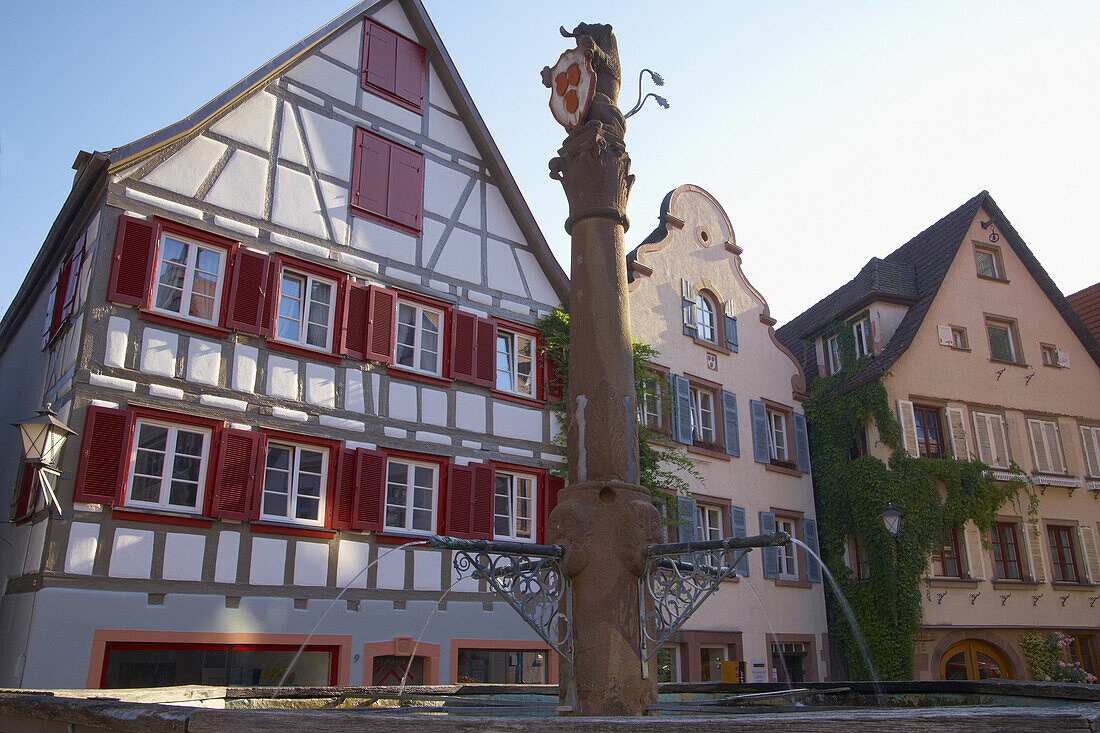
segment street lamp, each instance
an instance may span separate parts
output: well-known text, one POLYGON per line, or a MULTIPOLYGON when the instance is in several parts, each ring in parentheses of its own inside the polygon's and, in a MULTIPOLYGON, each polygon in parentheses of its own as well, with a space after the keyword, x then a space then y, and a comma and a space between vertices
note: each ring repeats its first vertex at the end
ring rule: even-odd
MULTIPOLYGON (((58 419, 48 403, 45 408, 37 411, 37 415, 12 425, 19 429, 24 458, 37 475, 39 485, 45 493, 47 500, 55 509, 60 517, 63 511, 47 476, 56 477, 61 475, 55 464, 68 437, 77 434, 58 419)), ((36 502, 33 496, 28 505, 33 508, 36 502)))
POLYGON ((878 516, 883 520, 886 529, 892 536, 896 537, 900 531, 901 521, 904 515, 889 503, 886 510, 878 516))

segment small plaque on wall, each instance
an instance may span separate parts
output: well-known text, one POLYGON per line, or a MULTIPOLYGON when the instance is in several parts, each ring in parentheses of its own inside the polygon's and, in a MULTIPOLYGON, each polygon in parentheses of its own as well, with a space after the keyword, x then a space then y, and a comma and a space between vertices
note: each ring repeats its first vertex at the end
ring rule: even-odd
POLYGON ((713 353, 708 352, 706 355, 707 368, 714 371, 718 371, 717 355, 713 353))

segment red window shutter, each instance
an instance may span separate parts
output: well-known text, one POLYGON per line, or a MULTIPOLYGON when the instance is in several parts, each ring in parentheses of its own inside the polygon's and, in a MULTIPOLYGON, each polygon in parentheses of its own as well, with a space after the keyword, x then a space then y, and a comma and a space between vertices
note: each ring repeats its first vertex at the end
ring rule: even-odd
POLYGON ((415 106, 418 110, 422 110, 425 69, 425 50, 417 44, 402 37, 397 37, 396 54, 396 75, 394 92, 399 97, 415 106))
POLYGON ((361 448, 356 450, 356 487, 355 508, 351 523, 352 528, 361 531, 378 531, 382 529, 386 465, 386 456, 382 453, 361 448))
POLYGON ((389 364, 393 361, 396 326, 397 292, 374 285, 370 286, 369 307, 370 314, 367 329, 367 344, 364 358, 389 364))
POLYGON ((396 71, 397 43, 398 36, 393 32, 369 20, 365 21, 363 52, 363 84, 377 87, 391 93, 395 91, 396 71))
POLYGON ((119 219, 107 297, 114 302, 141 307, 145 305, 151 282, 155 256, 155 248, 160 236, 160 225, 154 220, 145 220, 123 215, 119 219))
POLYGON ((356 359, 365 360, 368 349, 368 326, 370 318, 370 287, 350 281, 347 284, 342 343, 342 353, 356 359))
POLYGON ((258 335, 263 333, 262 324, 266 301, 265 295, 269 290, 271 258, 267 255, 240 247, 237 252, 229 295, 229 309, 225 324, 227 328, 258 335))
POLYGON ((36 495, 37 472, 36 466, 25 461, 20 464, 18 481, 16 487, 16 496, 9 517, 9 521, 17 521, 30 515, 35 508, 31 504, 31 497, 36 495))
POLYGON ((352 206, 382 216, 387 216, 387 204, 389 196, 390 160, 392 146, 388 141, 357 127, 353 163, 353 170, 351 200, 352 206))
POLYGON ((453 314, 451 368, 451 376, 455 379, 470 382, 475 382, 475 352, 478 317, 474 314, 456 310, 453 314))
POLYGON ((549 525, 549 516, 557 504, 559 493, 564 486, 564 479, 551 475, 547 475, 545 483, 546 489, 546 493, 543 503, 542 501, 543 513, 540 521, 539 532, 539 541, 545 543, 547 530, 549 525))
POLYGON ((279 292, 282 270, 282 260, 276 255, 271 255, 270 264, 265 292, 265 302, 262 309, 260 324, 260 335, 269 336, 274 334, 276 325, 275 316, 278 306, 279 292))
POLYGON ((224 429, 221 433, 221 441, 217 465, 213 500, 211 512, 213 516, 227 519, 244 520, 252 518, 261 485, 258 476, 264 455, 265 435, 258 431, 248 431, 233 429, 224 429))
POLYGON ((495 470, 490 464, 470 464, 473 471, 472 534, 474 539, 492 540, 494 532, 494 496, 495 470))
POLYGON ((331 523, 332 529, 343 530, 350 530, 355 506, 356 464, 356 450, 343 448, 338 451, 337 462, 337 471, 331 523))
POLYGON ((68 258, 60 269, 55 289, 52 315, 49 333, 51 339, 58 331, 63 321, 69 296, 68 287, 72 262, 72 258, 68 258))
POLYGON ((127 476, 129 463, 129 446, 134 423, 134 413, 112 408, 89 406, 86 412, 82 444, 73 501, 78 502, 102 504, 119 504, 127 476))
POLYGON ((386 213, 387 219, 419 231, 421 222, 423 155, 403 147, 392 146, 390 153, 389 170, 389 194, 386 213))
POLYGON ((493 387, 495 383, 496 337, 496 326, 493 321, 479 318, 477 324, 475 359, 475 368, 474 383, 482 386, 493 387))
POLYGON ((450 466, 448 485, 445 532, 450 536, 463 539, 474 539, 472 522, 474 502, 474 469, 472 464, 467 466, 454 465, 450 466))

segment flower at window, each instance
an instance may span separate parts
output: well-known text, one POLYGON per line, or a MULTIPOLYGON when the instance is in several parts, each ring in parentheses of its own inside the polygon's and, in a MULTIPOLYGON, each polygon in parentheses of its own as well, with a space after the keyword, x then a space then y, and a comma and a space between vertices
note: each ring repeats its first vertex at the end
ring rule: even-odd
POLYGON ((207 464, 208 431, 140 420, 136 425, 132 467, 126 504, 189 511, 201 510, 201 499, 207 464))
POLYGON ((324 489, 326 482, 326 465, 327 451, 288 444, 269 442, 267 448, 261 510, 261 518, 299 521, 315 524, 323 524, 324 489))
POLYGON ((385 529, 418 533, 430 533, 435 531, 434 517, 436 501, 436 469, 434 465, 391 459, 387 463, 386 497, 385 501, 384 522, 385 529))
POLYGON ((398 307, 398 317, 396 341, 395 363, 399 366, 431 374, 439 374, 441 370, 440 347, 440 335, 442 316, 439 311, 414 304, 401 302, 398 307))
POLYGON ((497 539, 513 539, 523 541, 533 541, 535 537, 534 507, 535 503, 535 479, 531 476, 495 471, 494 534, 497 539))
POLYGON ((535 342, 531 336, 498 329, 497 333, 496 388, 503 391, 507 391, 529 396, 535 396, 534 364, 535 342))
POLYGON ((330 339, 335 284, 309 275, 284 270, 281 279, 279 295, 276 335, 280 340, 323 349, 332 348, 330 339))
POLYGON ((700 339, 710 342, 717 342, 717 331, 715 315, 716 311, 709 299, 702 294, 698 294, 696 298, 697 328, 697 334, 700 339))
POLYGON ((158 254, 156 290, 153 305, 154 309, 214 324, 217 319, 223 268, 223 253, 220 249, 203 246, 166 233, 162 238, 158 254))
POLYGON ((713 443, 717 441, 714 416, 714 395, 709 391, 695 387, 690 387, 690 404, 693 439, 696 442, 713 443))

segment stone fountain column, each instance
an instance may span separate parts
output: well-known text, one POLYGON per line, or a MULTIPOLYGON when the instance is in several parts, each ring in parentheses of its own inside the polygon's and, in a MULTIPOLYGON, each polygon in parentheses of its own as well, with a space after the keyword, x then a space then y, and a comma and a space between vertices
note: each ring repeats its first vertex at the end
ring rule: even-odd
POLYGON ((660 520, 646 489, 640 485, 633 364, 626 281, 624 236, 628 223, 624 212, 633 178, 625 145, 625 122, 616 104, 619 81, 617 52, 610 26, 581 24, 571 35, 589 55, 596 78, 596 93, 582 123, 574 127, 550 166, 552 176, 562 181, 571 211, 564 227, 571 236, 570 344, 568 409, 569 481, 549 519, 547 541, 565 546, 564 566, 573 583, 574 678, 561 680, 560 697, 578 715, 645 715, 647 705, 656 701, 655 669, 651 661, 648 678, 643 680, 639 638, 639 604, 637 582, 645 567, 644 546, 660 541, 660 520))

